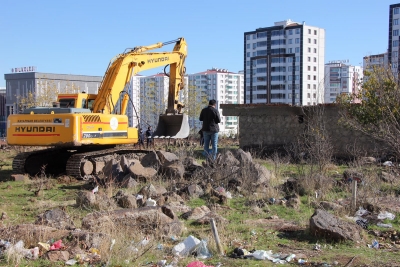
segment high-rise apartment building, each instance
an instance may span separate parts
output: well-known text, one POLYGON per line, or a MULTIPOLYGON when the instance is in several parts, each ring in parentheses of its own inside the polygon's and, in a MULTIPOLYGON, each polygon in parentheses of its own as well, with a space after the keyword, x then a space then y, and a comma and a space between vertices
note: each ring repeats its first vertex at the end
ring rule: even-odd
POLYGON ((397 73, 398 72, 399 60, 399 52, 400 30, 400 26, 399 22, 400 18, 400 3, 396 4, 390 5, 389 12, 389 36, 388 41, 388 62, 393 70, 397 73))
POLYGON ((285 103, 295 105, 311 105, 324 102, 324 65, 325 43, 325 29, 287 20, 279 22, 275 22, 274 26, 255 29, 257 30, 244 33, 244 66, 245 86, 244 91, 245 96, 244 103, 285 103))
POLYGON ((337 97, 342 94, 348 94, 357 93, 360 89, 363 76, 363 68, 360 66, 352 66, 339 61, 325 64, 325 87, 325 96, 324 103, 331 103, 335 102, 337 97))
POLYGON ((240 104, 244 103, 244 88, 243 73, 236 73, 223 69, 213 68, 208 70, 194 74, 188 75, 188 104, 190 105, 188 109, 190 127, 197 130, 201 129, 201 123, 199 120, 201 109, 207 106, 210 99, 215 99, 217 102, 217 107, 221 114, 220 133, 224 135, 236 135, 238 131, 238 117, 234 116, 222 116, 222 111, 220 108, 220 104, 240 104))

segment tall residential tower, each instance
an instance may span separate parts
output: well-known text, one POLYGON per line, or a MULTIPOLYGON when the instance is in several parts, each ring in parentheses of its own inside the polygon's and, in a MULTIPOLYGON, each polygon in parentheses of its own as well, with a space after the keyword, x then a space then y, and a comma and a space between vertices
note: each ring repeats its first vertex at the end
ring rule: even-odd
POLYGON ((324 29, 288 20, 279 22, 275 22, 274 26, 255 29, 257 30, 244 33, 244 69, 245 85, 244 92, 245 96, 244 103, 285 103, 295 105, 311 105, 323 102, 324 96, 324 65, 325 43, 325 31, 324 29))

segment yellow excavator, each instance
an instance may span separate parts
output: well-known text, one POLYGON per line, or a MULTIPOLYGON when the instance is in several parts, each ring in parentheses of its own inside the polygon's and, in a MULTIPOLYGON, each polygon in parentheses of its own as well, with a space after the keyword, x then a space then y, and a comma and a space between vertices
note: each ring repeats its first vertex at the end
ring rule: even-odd
POLYGON ((57 101, 53 103, 53 107, 39 107, 27 108, 21 113, 8 116, 7 123, 7 141, 9 145, 26 146, 49 146, 47 149, 31 152, 20 153, 15 157, 12 165, 14 173, 27 173, 33 176, 43 171, 55 175, 63 173, 82 179, 88 179, 99 173, 104 165, 104 158, 110 155, 118 154, 135 153, 135 151, 118 145, 134 144, 138 142, 138 128, 129 127, 126 112, 130 98, 129 94, 124 90, 131 77, 141 71, 165 66, 164 73, 169 64, 169 87, 167 107, 165 114, 160 115, 158 125, 152 137, 157 138, 186 138, 190 131, 187 115, 182 113, 183 104, 178 101, 179 91, 184 88, 185 62, 187 54, 187 44, 183 37, 172 41, 145 46, 141 46, 126 50, 112 59, 106 71, 97 94, 78 93, 74 94, 59 94, 57 101), (159 48, 169 44, 175 44, 173 50, 169 52, 147 52, 151 50, 159 48))

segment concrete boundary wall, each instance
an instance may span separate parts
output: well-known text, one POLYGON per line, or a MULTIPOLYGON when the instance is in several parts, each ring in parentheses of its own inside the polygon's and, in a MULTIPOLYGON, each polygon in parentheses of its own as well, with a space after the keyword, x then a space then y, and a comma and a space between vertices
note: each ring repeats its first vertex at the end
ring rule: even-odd
POLYGON ((301 135, 307 131, 308 125, 317 115, 322 119, 326 130, 334 148, 334 155, 340 157, 358 156, 362 155, 369 156, 378 156, 386 152, 383 148, 382 144, 363 134, 344 127, 339 121, 340 120, 339 109, 337 105, 332 104, 317 106, 302 107, 286 105, 244 104, 221 104, 223 116, 239 116, 239 144, 242 149, 256 148, 265 149, 279 147, 283 147, 296 142, 301 135))

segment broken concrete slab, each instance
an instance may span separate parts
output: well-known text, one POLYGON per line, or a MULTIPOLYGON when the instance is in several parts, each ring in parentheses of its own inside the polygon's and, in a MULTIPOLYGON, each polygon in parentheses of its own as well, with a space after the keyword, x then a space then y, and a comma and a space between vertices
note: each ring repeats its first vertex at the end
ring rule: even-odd
POLYGON ((335 216, 328 212, 321 209, 317 209, 314 213, 310 219, 310 233, 318 237, 325 238, 328 240, 337 241, 349 240, 354 241, 361 241, 362 239, 361 234, 362 228, 356 224, 351 222, 345 221, 336 216, 335 216))

